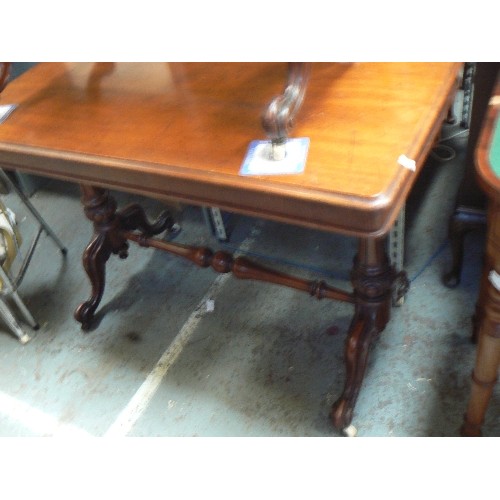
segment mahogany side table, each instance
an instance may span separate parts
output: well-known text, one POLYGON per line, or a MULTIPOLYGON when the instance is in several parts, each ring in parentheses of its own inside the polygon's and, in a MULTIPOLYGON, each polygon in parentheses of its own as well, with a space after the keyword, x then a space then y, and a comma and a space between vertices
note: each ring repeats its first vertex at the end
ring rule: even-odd
POLYGON ((75 317, 87 329, 104 293, 106 262, 114 253, 126 258, 129 241, 164 250, 220 272, 231 272, 238 278, 261 280, 295 288, 320 299, 327 298, 353 303, 353 319, 346 339, 345 356, 346 378, 344 388, 331 410, 333 425, 340 430, 349 426, 365 372, 370 348, 389 320, 394 289, 403 294, 407 287, 406 275, 393 269, 386 254, 385 238, 399 214, 442 125, 458 88, 461 63, 313 63, 305 96, 292 135, 311 139, 305 172, 295 175, 240 176, 239 170, 251 140, 265 139, 260 118, 271 97, 282 92, 287 63, 42 63, 29 70, 7 86, 1 95, 2 103, 17 103, 17 108, 0 127, 0 163, 2 167, 80 183, 86 216, 93 222, 95 234, 82 259, 92 286, 91 296, 76 309, 75 317), (301 226, 355 236, 359 243, 352 270, 352 292, 336 289, 321 281, 310 281, 285 275, 226 253, 167 242, 153 237, 174 223, 169 214, 150 224, 140 206, 135 205, 118 210, 108 188, 161 198, 165 197, 301 226))

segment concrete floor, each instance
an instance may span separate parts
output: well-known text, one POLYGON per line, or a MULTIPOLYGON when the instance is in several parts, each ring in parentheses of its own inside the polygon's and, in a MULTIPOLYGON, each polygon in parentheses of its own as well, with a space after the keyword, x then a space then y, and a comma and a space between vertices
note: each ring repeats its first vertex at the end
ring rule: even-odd
MULTIPOLYGON (((342 390, 344 379, 343 346, 353 306, 313 299, 302 293, 270 284, 236 280, 160 252, 132 246, 126 262, 112 256, 107 268, 107 284, 94 329, 83 334, 72 315, 77 305, 89 296, 90 286, 81 265, 81 253, 91 237, 92 227, 82 214, 77 185, 38 178, 32 202, 69 249, 64 259, 50 239, 43 235, 19 293, 42 327, 35 333, 25 326, 33 340, 23 345, 0 323, 0 436, 310 436, 339 437, 328 420, 329 407, 342 390), (208 300, 214 300, 214 311, 207 310, 208 300)), ((413 283, 403 306, 392 310, 392 320, 374 347, 353 420, 360 436, 457 436, 469 393, 475 347, 470 341, 471 321, 477 293, 485 231, 470 234, 466 242, 466 263, 460 287, 449 291, 440 282, 451 261, 446 228, 462 173, 467 133, 457 125, 444 125, 443 137, 460 134, 446 143, 456 150, 457 158, 443 163, 430 158, 407 205, 406 269, 413 283)), ((231 214, 227 221, 232 231, 229 244, 218 243, 208 230, 199 207, 185 207, 181 215, 182 230, 176 241, 240 251, 268 264, 304 277, 325 279, 331 284, 350 288, 349 273, 356 244, 354 239, 231 214)), ((35 229, 34 221, 13 192, 1 198, 16 214, 26 243, 35 229)), ((500 436, 500 386, 496 388, 483 429, 486 436, 500 436)), ((163 208, 162 203, 115 192, 120 204, 135 200, 145 204, 152 218, 163 208)))

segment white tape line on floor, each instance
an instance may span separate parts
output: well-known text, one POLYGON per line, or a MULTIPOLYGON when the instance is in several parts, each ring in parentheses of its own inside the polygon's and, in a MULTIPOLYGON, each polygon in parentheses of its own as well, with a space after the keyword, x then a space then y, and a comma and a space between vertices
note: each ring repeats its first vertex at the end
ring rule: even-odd
MULTIPOLYGON (((229 277, 230 273, 217 276, 207 292, 190 315, 173 341, 161 357, 146 379, 112 425, 104 435, 104 437, 119 437, 127 435, 147 408, 150 402, 168 371, 174 363, 191 337, 207 310, 207 301, 214 299, 229 277)), ((260 231, 262 223, 258 221, 251 233, 239 246, 240 252, 248 251, 253 244, 260 231)))

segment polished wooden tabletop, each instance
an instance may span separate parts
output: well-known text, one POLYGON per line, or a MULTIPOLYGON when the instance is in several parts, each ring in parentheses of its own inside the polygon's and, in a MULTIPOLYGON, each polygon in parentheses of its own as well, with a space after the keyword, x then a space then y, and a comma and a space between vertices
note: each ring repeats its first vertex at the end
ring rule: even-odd
POLYGON ((261 114, 271 99, 282 90, 286 75, 286 63, 41 63, 9 84, 0 96, 0 104, 14 103, 19 106, 0 127, 0 162, 2 166, 72 181, 140 193, 155 197, 169 196, 180 200, 357 236, 378 236, 388 232, 430 149, 454 96, 461 65, 457 63, 314 63, 304 102, 291 133, 292 137, 310 137, 310 146, 304 174, 249 177, 238 175, 250 141, 265 138, 261 125, 261 114), (401 154, 416 161, 416 173, 403 167, 397 162, 401 154))

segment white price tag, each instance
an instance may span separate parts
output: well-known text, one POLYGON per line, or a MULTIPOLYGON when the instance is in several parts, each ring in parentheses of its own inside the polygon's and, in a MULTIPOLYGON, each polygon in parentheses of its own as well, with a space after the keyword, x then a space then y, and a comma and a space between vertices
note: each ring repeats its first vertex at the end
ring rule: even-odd
POLYGON ((415 171, 416 169, 416 162, 405 155, 400 155, 398 159, 398 164, 410 170, 415 171))

